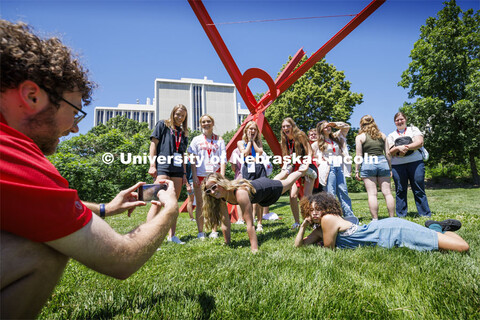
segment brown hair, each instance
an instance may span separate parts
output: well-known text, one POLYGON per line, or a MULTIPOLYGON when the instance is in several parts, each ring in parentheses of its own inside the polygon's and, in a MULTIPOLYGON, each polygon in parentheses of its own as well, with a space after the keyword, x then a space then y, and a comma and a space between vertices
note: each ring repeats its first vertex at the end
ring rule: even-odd
POLYGON ((394 120, 395 122, 398 116, 403 116, 407 122, 408 118, 407 117, 403 112, 399 111, 401 112, 397 112, 394 116, 394 120))
MULTIPOLYGON (((327 147, 327 142, 326 144, 325 138, 322 132, 325 128, 330 122, 326 120, 325 120, 318 122, 316 127, 317 133, 317 137, 318 147, 320 151, 324 152, 327 147)), ((334 136, 333 131, 332 131, 329 136, 330 140, 334 141, 338 144, 341 149, 343 149, 343 141, 334 136)))
POLYGON ((360 123, 360 127, 359 134, 364 133, 368 134, 372 139, 379 139, 383 136, 382 135, 372 116, 370 115, 366 115, 361 118, 360 123))
POLYGON ((67 91, 77 91, 81 93, 84 105, 88 105, 91 101, 92 91, 96 84, 88 80, 88 70, 83 68, 76 55, 57 38, 40 39, 27 24, 20 22, 15 24, 5 20, 0 20, 0 91, 16 88, 24 81, 29 80, 44 88, 53 104, 59 105, 63 93, 67 91))
POLYGON ((315 210, 321 212, 321 217, 327 214, 331 214, 339 216, 343 215, 340 205, 337 199, 332 194, 325 192, 320 192, 303 198, 300 202, 300 208, 301 214, 303 218, 311 217, 312 210, 312 204, 314 204, 315 210))
MULTIPOLYGON (((310 145, 307 135, 301 130, 297 126, 293 119, 289 117, 283 119, 282 123, 286 121, 292 126, 293 139, 295 143, 295 153, 299 156, 304 156, 308 155, 309 151, 310 145)), ((282 155, 284 156, 289 155, 289 151, 287 146, 287 142, 288 138, 285 133, 281 129, 281 141, 282 155)))

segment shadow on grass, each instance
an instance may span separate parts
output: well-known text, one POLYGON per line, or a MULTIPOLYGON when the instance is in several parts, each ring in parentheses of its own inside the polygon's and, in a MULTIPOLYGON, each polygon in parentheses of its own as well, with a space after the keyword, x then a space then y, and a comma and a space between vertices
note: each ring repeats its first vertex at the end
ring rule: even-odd
MULTIPOLYGON (((279 240, 285 238, 292 238, 292 236, 295 236, 298 229, 293 230, 287 226, 283 223, 278 221, 279 222, 272 222, 267 224, 269 225, 264 225, 263 232, 257 233, 258 246, 261 247, 261 245, 269 240, 279 240), (274 229, 274 227, 278 227, 274 229)), ((250 242, 249 239, 243 239, 245 240, 233 241, 233 239, 229 247, 234 248, 250 246, 250 242)), ((236 232, 246 232, 246 230, 239 230, 236 232)))
MULTIPOLYGON (((185 291, 181 293, 172 293, 168 292, 158 293, 138 303, 132 302, 130 309, 137 310, 151 309, 155 305, 159 304, 161 305, 169 301, 192 301, 198 303, 201 309, 201 316, 192 319, 210 319, 214 310, 216 309, 216 305, 214 297, 202 291, 200 294, 195 294, 185 291)), ((113 310, 107 306, 103 309, 99 310, 90 316, 97 319, 110 319, 115 317, 115 316, 123 314, 120 310, 113 310)))

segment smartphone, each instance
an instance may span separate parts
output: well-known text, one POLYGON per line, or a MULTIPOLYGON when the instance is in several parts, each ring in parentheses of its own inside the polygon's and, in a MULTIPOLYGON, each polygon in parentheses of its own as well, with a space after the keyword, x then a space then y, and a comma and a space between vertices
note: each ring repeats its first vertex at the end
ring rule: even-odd
POLYGON ((159 200, 157 196, 157 193, 161 190, 167 190, 168 186, 167 184, 145 184, 140 187, 137 192, 138 192, 138 200, 143 201, 149 202, 153 200, 159 200))

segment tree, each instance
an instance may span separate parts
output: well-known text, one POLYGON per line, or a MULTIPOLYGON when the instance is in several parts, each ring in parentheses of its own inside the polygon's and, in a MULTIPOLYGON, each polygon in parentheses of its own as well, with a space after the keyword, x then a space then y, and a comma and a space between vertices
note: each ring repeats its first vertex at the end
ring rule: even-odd
POLYGON ((469 163, 474 184, 479 185, 479 180, 476 159, 480 153, 480 100, 479 96, 480 88, 480 11, 475 12, 471 9, 464 12, 457 6, 455 0, 444 2, 445 6, 435 17, 428 18, 425 25, 420 28, 420 39, 416 41, 410 55, 411 59, 408 69, 403 72, 399 86, 409 89, 409 98, 418 98, 413 103, 405 103, 401 110, 407 114, 410 122, 426 130, 424 138, 426 147, 429 151, 431 156, 431 163, 447 163, 464 164, 469 163))
POLYGON ((148 174, 149 162, 144 163, 143 161, 149 153, 150 136, 151 132, 146 123, 142 123, 123 117, 116 117, 109 120, 106 125, 102 124, 93 128, 86 134, 77 136, 60 143, 56 153, 48 158, 69 182, 70 187, 77 190, 81 199, 86 201, 103 202, 108 202, 120 191, 131 186, 139 181, 145 181, 152 184, 152 179, 148 174), (114 158, 113 163, 106 163, 103 157, 105 153, 111 153, 114 158), (134 165, 133 156, 141 156, 142 164, 137 159, 134 165), (127 162, 129 153, 131 156, 129 164, 121 162, 123 153, 123 159, 127 162))
MULTIPOLYGON (((305 132, 312 128, 315 128, 317 123, 322 120, 337 121, 348 122, 355 106, 362 103, 363 95, 356 93, 350 91, 350 82, 346 80, 343 71, 339 71, 331 64, 329 64, 323 59, 317 63, 300 78, 288 89, 267 109, 265 114, 268 121, 278 138, 280 133, 282 120, 287 117, 292 117, 295 121, 298 127, 305 132)), ((308 59, 305 56, 302 61, 308 59)), ((286 67, 286 63, 282 69, 286 67)))

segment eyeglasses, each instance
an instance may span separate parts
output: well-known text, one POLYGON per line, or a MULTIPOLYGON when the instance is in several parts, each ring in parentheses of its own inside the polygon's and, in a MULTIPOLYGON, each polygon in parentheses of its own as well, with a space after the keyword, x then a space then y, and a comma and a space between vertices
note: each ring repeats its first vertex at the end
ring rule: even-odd
POLYGON ((62 97, 61 97, 56 94, 54 94, 43 86, 39 86, 49 95, 54 95, 58 97, 63 101, 72 107, 76 109, 79 113, 77 113, 74 117, 74 121, 73 126, 76 126, 82 120, 87 116, 87 113, 62 97))
POLYGON ((65 102, 72 107, 79 111, 74 117, 74 121, 73 125, 75 126, 79 124, 78 123, 86 117, 87 113, 83 111, 83 110, 79 108, 62 97, 60 97, 61 100, 65 102))
POLYGON ((205 192, 207 195, 212 193, 215 192, 218 186, 217 184, 213 184, 211 187, 206 189, 205 192))

